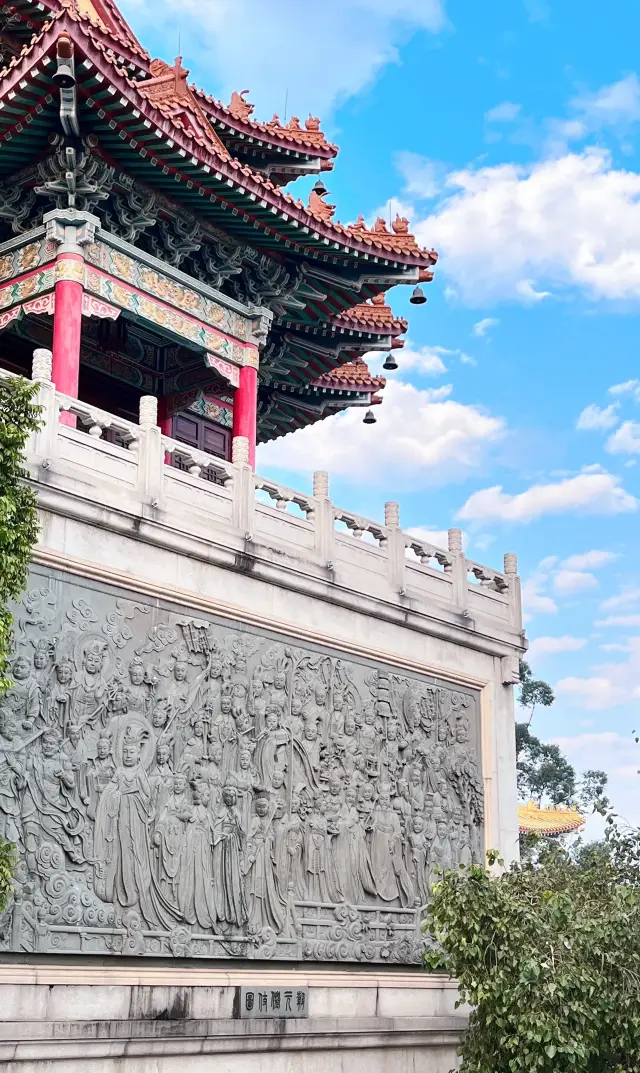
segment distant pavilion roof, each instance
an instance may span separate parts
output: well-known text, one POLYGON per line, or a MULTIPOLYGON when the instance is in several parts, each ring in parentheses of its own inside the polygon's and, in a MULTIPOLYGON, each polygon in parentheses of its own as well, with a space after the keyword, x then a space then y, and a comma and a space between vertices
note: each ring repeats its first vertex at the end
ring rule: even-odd
POLYGON ((519 833, 529 833, 541 835, 554 835, 568 833, 578 829, 584 825, 585 820, 578 810, 557 806, 549 808, 542 808, 535 802, 531 800, 527 804, 518 806, 519 833))

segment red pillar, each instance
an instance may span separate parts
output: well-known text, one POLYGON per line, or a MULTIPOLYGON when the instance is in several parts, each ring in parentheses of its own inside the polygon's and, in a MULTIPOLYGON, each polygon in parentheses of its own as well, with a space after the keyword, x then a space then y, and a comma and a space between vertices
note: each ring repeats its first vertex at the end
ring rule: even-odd
MULTIPOLYGON (((53 327, 53 344, 52 379, 57 391, 77 399, 79 379, 83 287, 82 283, 70 278, 58 279, 55 288, 55 307, 53 327)), ((67 254, 57 260, 59 265, 65 266, 83 262, 83 258, 76 254, 67 254)), ((60 422, 72 427, 76 427, 76 418, 71 413, 61 413, 60 422)), ((67 274, 72 275, 74 270, 70 268, 67 274)))
POLYGON ((257 432, 257 394, 258 374, 257 369, 246 364, 239 371, 239 384, 234 397, 233 424, 233 438, 240 436, 247 438, 249 445, 249 463, 255 471, 256 440, 257 432))

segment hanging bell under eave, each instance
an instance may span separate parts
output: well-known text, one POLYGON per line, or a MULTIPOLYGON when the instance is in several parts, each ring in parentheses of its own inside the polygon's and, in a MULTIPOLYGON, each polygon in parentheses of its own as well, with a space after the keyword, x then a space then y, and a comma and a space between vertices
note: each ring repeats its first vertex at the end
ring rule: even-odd
POLYGON ((386 371, 393 371, 398 368, 398 364, 395 359, 392 353, 390 351, 386 356, 385 360, 382 367, 386 371))
POLYGON ((328 192, 328 190, 322 180, 323 179, 318 179, 313 187, 313 191, 317 196, 321 197, 325 196, 328 192))
POLYGON ((427 299, 421 287, 416 285, 409 300, 410 304, 420 305, 426 303, 427 299))
POLYGON ((366 413, 362 422, 366 425, 371 425, 375 424, 377 420, 372 410, 370 408, 366 413))
POLYGON ((73 71, 69 63, 65 60, 58 63, 57 69, 52 76, 52 80, 59 89, 71 89, 76 83, 76 79, 73 71))

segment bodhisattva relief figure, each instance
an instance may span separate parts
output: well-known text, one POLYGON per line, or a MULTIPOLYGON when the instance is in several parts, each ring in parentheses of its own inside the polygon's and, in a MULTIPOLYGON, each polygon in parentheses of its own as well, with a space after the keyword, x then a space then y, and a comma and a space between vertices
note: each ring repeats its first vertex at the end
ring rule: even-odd
POLYGON ((67 660, 62 660, 55 665, 53 678, 44 709, 46 723, 58 729, 64 734, 67 726, 72 720, 72 713, 74 709, 74 700, 76 689, 73 664, 67 660))
POLYGON ((325 801, 322 795, 316 801, 315 809, 308 818, 306 826, 305 860, 306 864, 306 884, 309 901, 338 903, 341 895, 332 882, 333 865, 329 860, 329 843, 332 836, 327 822, 325 801))
POLYGON ((281 894, 276 867, 274 830, 269 801, 266 797, 259 797, 255 803, 255 814, 250 827, 246 847, 244 872, 249 916, 249 923, 259 931, 265 927, 270 927, 278 934, 284 926, 286 911, 286 900, 281 894))
POLYGON ((122 755, 113 778, 101 796, 96 814, 94 851, 95 855, 95 891, 102 900, 126 908, 137 908, 146 923, 171 929, 179 917, 179 911, 165 899, 157 885, 151 862, 151 829, 152 825, 151 790, 148 776, 142 764, 141 756, 144 734, 136 724, 132 724, 122 738, 122 755))
POLYGON ((335 870, 343 898, 352 905, 362 905, 365 901, 365 894, 375 896, 376 892, 375 882, 372 873, 365 832, 356 804, 357 796, 355 787, 349 785, 345 788, 344 799, 336 822, 337 832, 332 845, 332 852, 335 864, 335 870))
POLYGON ((293 890, 296 897, 301 900, 307 900, 307 889, 305 872, 303 864, 303 857, 305 837, 304 826, 300 814, 300 799, 294 796, 291 802, 291 809, 287 827, 287 852, 289 859, 289 884, 293 886, 293 890))
POLYGON ((76 724, 70 724, 67 729, 67 740, 63 743, 62 751, 69 759, 74 776, 77 796, 84 806, 89 805, 90 798, 88 782, 88 773, 89 763, 87 749, 82 737, 82 728, 76 724))
POLYGON ((23 741, 18 732, 12 709, 0 706, 0 838, 17 846, 21 840, 21 798, 26 782, 25 774, 27 757, 23 741))
POLYGON ((129 664, 128 669, 129 683, 126 688, 128 712, 138 712, 146 718, 149 717, 152 700, 152 695, 150 685, 146 679, 146 671, 144 663, 140 657, 136 656, 129 664))
POLYGON ((448 824, 445 816, 441 814, 436 817, 436 836, 430 848, 429 865, 429 892, 435 883, 439 882, 443 870, 453 866, 451 846, 448 834, 448 824))
POLYGON ((24 729, 40 726, 41 697, 40 688, 38 682, 32 673, 29 661, 24 657, 18 657, 13 663, 11 670, 13 684, 7 689, 2 698, 2 706, 11 710, 17 723, 28 725, 24 729))
POLYGON ((99 640, 92 640, 86 644, 82 652, 80 669, 76 678, 76 686, 74 697, 73 721, 82 728, 83 736, 86 741, 91 742, 93 737, 97 740, 97 730, 98 722, 103 726, 107 723, 108 683, 103 672, 108 648, 106 643, 99 640), (90 732, 96 731, 95 736, 90 732))
POLYGON ((252 754, 250 749, 244 748, 239 755, 239 768, 230 775, 230 784, 235 787, 238 797, 238 805, 241 817, 242 826, 244 833, 248 834, 251 821, 251 814, 254 792, 261 784, 259 773, 252 763, 252 754))
POLYGON ((169 903, 178 905, 184 917, 184 911, 178 889, 183 858, 187 867, 193 864, 186 859, 187 849, 187 826, 194 814, 186 774, 180 772, 168 777, 170 781, 162 801, 162 807, 157 810, 153 838, 156 866, 156 872, 159 888, 169 903))
POLYGON ((371 863, 378 896, 386 902, 392 902, 399 900, 402 906, 413 906, 415 894, 403 858, 403 848, 400 821, 397 813, 392 807, 389 786, 382 786, 378 804, 373 813, 371 839, 371 863))
POLYGON ((212 733, 222 746, 222 767, 225 780, 230 773, 235 770, 236 766, 238 750, 238 736, 236 722, 232 713, 232 697, 227 693, 223 693, 221 700, 221 712, 213 724, 212 733))
POLYGON ((26 784, 22 801, 22 819, 28 867, 35 871, 35 854, 44 836, 61 847, 72 862, 79 864, 88 859, 90 851, 85 842, 86 833, 82 807, 76 793, 76 781, 70 758, 63 752, 61 735, 55 728, 47 728, 39 739, 39 747, 30 750, 26 766, 26 784))
POLYGON ((235 787, 228 785, 223 788, 221 805, 215 817, 213 833, 213 882, 216 901, 216 915, 221 924, 236 929, 245 925, 248 919, 248 914, 242 870, 242 862, 245 840, 240 814, 237 805, 237 793, 235 787))
POLYGON ((89 819, 95 820, 97 806, 101 795, 114 776, 115 772, 115 763, 111 754, 112 741, 109 731, 103 729, 98 738, 96 748, 97 756, 89 761, 87 773, 87 783, 89 795, 89 801, 87 812, 89 819))
POLYGON ((193 802, 190 816, 185 825, 183 850, 178 879, 178 903, 182 916, 186 922, 204 930, 214 929, 216 925, 216 900, 214 892, 213 859, 213 821, 209 808, 210 798, 209 787, 200 782, 195 782, 192 787, 193 802))
POLYGON ((411 947, 410 959, 419 959, 419 916, 440 868, 482 859, 483 785, 477 750, 479 723, 475 697, 428 681, 274 641, 229 625, 178 619, 172 610, 139 608, 94 586, 90 605, 79 582, 55 579, 47 637, 36 614, 19 614, 12 687, 0 700, 0 835, 18 845, 23 863, 17 907, 0 933, 0 949, 47 950, 179 955, 294 958, 361 957, 363 936, 375 961, 411 947), (117 620, 131 626, 115 632, 117 620))

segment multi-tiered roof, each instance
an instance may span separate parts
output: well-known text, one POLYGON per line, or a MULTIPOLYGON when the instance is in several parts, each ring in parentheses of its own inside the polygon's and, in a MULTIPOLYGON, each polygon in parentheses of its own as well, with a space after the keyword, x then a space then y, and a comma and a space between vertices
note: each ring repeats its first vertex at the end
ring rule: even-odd
MULTIPOLYGON (((78 144, 75 207, 96 213, 114 232, 190 275, 241 301, 271 308, 274 318, 260 366, 258 439, 270 439, 350 405, 371 405, 385 380, 370 374, 361 354, 401 346, 406 322, 394 317, 383 296, 393 284, 429 282, 437 254, 419 247, 404 217, 367 226, 362 217, 347 226, 337 221, 320 180, 305 204, 284 187, 297 176, 329 172, 338 151, 324 136, 318 119, 257 122, 245 90, 234 93, 226 106, 190 84, 180 58, 172 65, 148 56, 112 0, 6 0, 0 3, 0 148, 0 242, 33 226, 34 219, 56 204, 56 183, 66 167, 60 135, 60 94, 53 79, 60 39, 69 40, 75 67, 74 135, 78 144)), ((212 372, 178 355, 182 390, 205 389, 212 372)), ((158 395, 169 389, 168 371, 159 360, 156 372, 158 395)))

